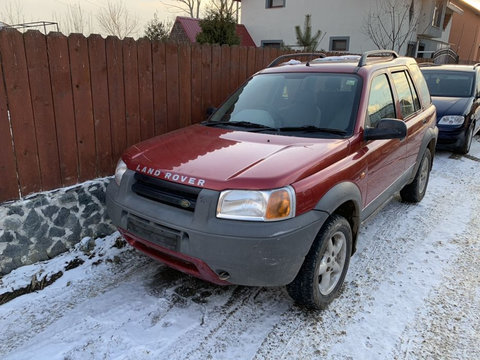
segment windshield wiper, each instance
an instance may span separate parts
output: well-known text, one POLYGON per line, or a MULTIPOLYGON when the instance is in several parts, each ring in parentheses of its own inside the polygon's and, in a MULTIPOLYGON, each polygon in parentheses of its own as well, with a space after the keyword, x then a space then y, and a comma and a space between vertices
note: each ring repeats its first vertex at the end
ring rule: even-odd
POLYGON ((283 127, 276 129, 280 132, 291 132, 299 131, 306 132, 322 132, 340 135, 346 135, 347 133, 346 131, 338 129, 327 128, 323 128, 310 125, 306 126, 294 127, 283 127))
POLYGON ((203 125, 210 126, 224 125, 233 126, 239 127, 250 128, 265 130, 272 130, 276 131, 278 129, 264 125, 256 123, 254 123, 246 121, 208 121, 202 123, 203 125))

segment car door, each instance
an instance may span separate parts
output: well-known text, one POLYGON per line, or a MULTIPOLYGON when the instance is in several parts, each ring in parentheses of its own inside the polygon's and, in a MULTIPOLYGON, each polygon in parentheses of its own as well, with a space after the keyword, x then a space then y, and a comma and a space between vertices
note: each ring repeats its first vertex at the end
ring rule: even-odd
POLYGON ((406 150, 405 169, 409 169, 414 166, 417 159, 417 155, 419 151, 428 120, 428 113, 422 111, 418 95, 408 71, 405 70, 395 71, 391 73, 393 84, 397 95, 401 117, 406 124, 407 128, 406 150))
MULTIPOLYGON (((372 211, 377 207, 376 204, 381 205, 390 194, 391 185, 405 172, 405 158, 406 152, 405 141, 397 139, 389 139, 387 140, 372 140, 365 143, 364 150, 367 156, 367 193, 364 205, 366 207, 370 205, 372 211)), ((365 127, 375 127, 382 118, 398 118, 395 108, 395 99, 391 84, 390 79, 387 73, 382 73, 375 76, 371 81, 365 127)))

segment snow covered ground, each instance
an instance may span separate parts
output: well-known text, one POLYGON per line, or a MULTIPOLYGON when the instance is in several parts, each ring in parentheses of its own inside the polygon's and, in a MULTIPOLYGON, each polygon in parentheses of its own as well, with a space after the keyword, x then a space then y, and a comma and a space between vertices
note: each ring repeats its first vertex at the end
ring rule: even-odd
POLYGON ((353 257, 342 294, 324 312, 310 311, 295 306, 283 288, 222 287, 209 284, 169 269, 124 245, 117 233, 103 239, 85 240, 72 251, 49 261, 20 268, 0 279, 0 294, 24 287, 32 283, 33 275, 37 284, 45 283, 55 274, 58 279, 48 286, 0 305, 0 359, 398 359, 480 359, 480 353, 480 209, 480 139, 476 137, 469 156, 453 155, 449 152, 437 152, 426 197, 419 205, 404 204, 394 199, 377 216, 362 226, 357 252, 353 257))

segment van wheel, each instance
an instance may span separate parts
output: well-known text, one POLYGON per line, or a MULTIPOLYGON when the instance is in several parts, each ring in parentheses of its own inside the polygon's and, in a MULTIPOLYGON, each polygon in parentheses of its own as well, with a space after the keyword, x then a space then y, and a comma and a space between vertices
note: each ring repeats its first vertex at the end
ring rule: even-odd
POLYGON ((464 155, 467 154, 470 150, 471 144, 473 139, 474 133, 475 124, 472 123, 469 127, 465 133, 465 138, 462 145, 457 149, 457 152, 464 155))
POLYGON ((337 296, 342 285, 349 265, 352 248, 352 231, 349 223, 344 217, 337 215, 332 215, 325 223, 318 234, 299 272, 293 282, 287 285, 287 290, 289 294, 297 304, 316 309, 324 309, 337 296))
POLYGON ((401 197, 403 201, 407 202, 416 203, 421 201, 426 193, 426 189, 428 184, 431 167, 431 160, 432 156, 430 150, 427 148, 425 151, 421 162, 414 179, 413 182, 405 186, 400 192, 401 197))

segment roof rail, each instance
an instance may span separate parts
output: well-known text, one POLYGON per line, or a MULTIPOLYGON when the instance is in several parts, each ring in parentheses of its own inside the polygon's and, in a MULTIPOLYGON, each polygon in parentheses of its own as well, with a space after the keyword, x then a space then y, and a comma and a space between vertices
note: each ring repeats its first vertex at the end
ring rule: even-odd
POLYGON ((431 67, 438 66, 441 64, 438 64, 430 62, 421 62, 423 63, 418 63, 418 66, 421 67, 431 67))
POLYGON ((367 58, 370 56, 389 57, 398 58, 399 56, 395 51, 391 50, 371 50, 373 51, 368 51, 363 53, 358 63, 358 67, 362 67, 366 65, 367 63, 367 58))
POLYGON ((473 65, 473 69, 475 69, 475 68, 480 66, 480 63, 477 63, 473 65))
POLYGON ((316 53, 294 53, 282 55, 278 57, 270 63, 267 67, 268 68, 274 67, 281 63, 284 59, 291 57, 311 57, 311 58, 315 57, 319 57, 323 58, 327 56, 324 53, 320 52, 316 53))

